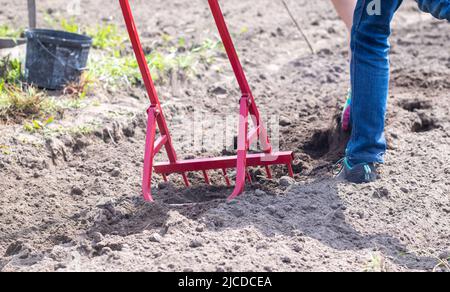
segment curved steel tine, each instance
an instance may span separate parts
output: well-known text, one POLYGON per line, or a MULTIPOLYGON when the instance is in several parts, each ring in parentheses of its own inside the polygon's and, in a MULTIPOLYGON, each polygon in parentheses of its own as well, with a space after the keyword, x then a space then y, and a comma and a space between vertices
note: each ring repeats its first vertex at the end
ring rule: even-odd
POLYGON ((208 175, 208 174, 205 170, 201 171, 203 172, 204 180, 205 178, 205 183, 208 185, 210 185, 210 181, 208 175))
POLYGON ((293 169, 292 164, 288 164, 287 167, 288 167, 289 175, 290 177, 294 177, 294 173, 293 169))
POLYGON ((184 182, 187 188, 188 186, 189 188, 190 184, 188 178, 186 174, 187 173, 182 173, 182 175, 184 182))
POLYGON ((231 186, 231 182, 228 176, 226 169, 221 170, 223 171, 223 173, 226 183, 228 187, 231 186))
POLYGON ((271 170, 269 166, 265 166, 266 172, 268 179, 272 179, 273 178, 271 170))

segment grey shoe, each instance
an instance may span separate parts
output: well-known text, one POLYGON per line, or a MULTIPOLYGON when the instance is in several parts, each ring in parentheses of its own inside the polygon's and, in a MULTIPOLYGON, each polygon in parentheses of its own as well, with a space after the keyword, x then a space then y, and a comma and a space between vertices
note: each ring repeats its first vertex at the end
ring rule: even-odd
POLYGON ((338 164, 340 168, 339 172, 336 177, 339 180, 347 181, 352 183, 361 184, 373 182, 378 179, 378 174, 376 165, 372 163, 364 163, 353 166, 351 166, 347 159, 343 158, 338 164))

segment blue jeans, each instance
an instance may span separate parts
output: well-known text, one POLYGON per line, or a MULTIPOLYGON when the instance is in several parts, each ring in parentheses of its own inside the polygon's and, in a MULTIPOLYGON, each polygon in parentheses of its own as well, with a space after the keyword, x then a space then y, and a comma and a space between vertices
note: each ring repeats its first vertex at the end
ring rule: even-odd
MULTIPOLYGON (((385 153, 387 148, 384 133, 390 72, 389 55, 390 47, 388 39, 391 33, 390 25, 393 17, 403 0, 379 0, 380 6, 373 4, 378 1, 368 0, 358 0, 354 16, 354 22, 351 45, 352 53, 351 71, 352 93, 351 115, 352 133, 350 141, 347 147, 346 156, 351 165, 363 163, 383 163, 385 153)), ((416 0, 423 11, 432 13, 435 17, 450 20, 450 0, 416 0)))

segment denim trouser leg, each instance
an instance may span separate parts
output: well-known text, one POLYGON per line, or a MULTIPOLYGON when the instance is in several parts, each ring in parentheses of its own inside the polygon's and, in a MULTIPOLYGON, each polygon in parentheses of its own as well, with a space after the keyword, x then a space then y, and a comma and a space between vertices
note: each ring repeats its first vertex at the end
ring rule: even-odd
POLYGON ((427 12, 431 14, 435 17, 439 19, 442 19, 450 21, 450 0, 416 0, 418 3, 419 7, 422 11, 427 12))
POLYGON ((351 109, 352 125, 352 135, 347 148, 347 159, 353 165, 361 163, 383 163, 386 150, 386 143, 384 132, 389 84, 389 52, 390 46, 388 40, 391 33, 390 24, 395 13, 401 4, 403 0, 358 0, 354 20, 351 45, 352 51, 351 74, 352 90, 353 96, 351 109))

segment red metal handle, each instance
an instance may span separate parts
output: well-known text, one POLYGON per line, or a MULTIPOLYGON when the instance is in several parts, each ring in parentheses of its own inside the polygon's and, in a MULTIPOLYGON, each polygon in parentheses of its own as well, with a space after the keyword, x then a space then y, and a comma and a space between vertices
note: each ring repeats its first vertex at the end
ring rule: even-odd
POLYGON ((161 136, 167 136, 167 141, 164 148, 166 148, 169 160, 173 163, 177 161, 177 156, 173 146, 169 131, 154 84, 148 65, 146 58, 139 36, 129 2, 128 0, 119 0, 129 35, 143 79, 152 107, 156 108, 157 116, 156 121, 159 127, 161 136))
POLYGON ((246 77, 245 73, 241 64, 237 53, 222 12, 219 4, 217 0, 208 0, 211 10, 224 45, 226 51, 235 74, 241 90, 243 96, 252 96, 252 93, 246 77))

